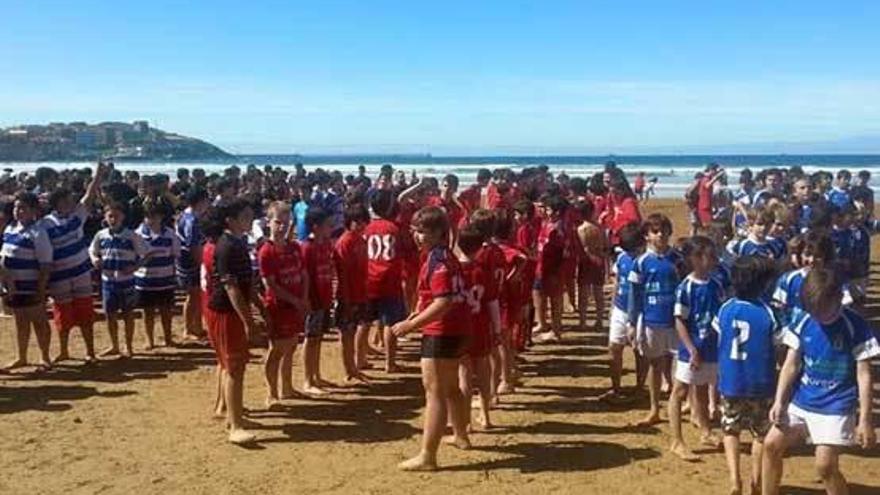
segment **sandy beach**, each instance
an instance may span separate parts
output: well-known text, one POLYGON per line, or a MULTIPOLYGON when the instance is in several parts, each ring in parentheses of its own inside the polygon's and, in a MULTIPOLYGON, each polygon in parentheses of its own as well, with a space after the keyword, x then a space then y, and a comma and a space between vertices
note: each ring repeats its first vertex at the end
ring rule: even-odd
MULTIPOLYGON (((0 494, 137 494, 412 493, 600 493, 604 494, 727 493, 727 470, 722 451, 698 450, 703 462, 687 464, 668 453, 668 424, 642 429, 629 426, 642 416, 648 404, 612 408, 596 399, 609 386, 605 335, 577 330, 568 314, 568 330, 561 344, 536 346, 525 354, 524 385, 516 394, 504 397, 493 418, 498 428, 472 435, 474 449, 461 452, 445 445, 440 452, 441 472, 430 474, 402 473, 395 464, 417 451, 423 398, 416 358, 417 341, 404 342, 405 372, 391 377, 375 370, 369 374, 376 379, 369 387, 339 388, 325 398, 288 400, 284 412, 265 412, 261 365, 262 349, 254 349, 246 380, 245 401, 260 441, 248 449, 227 444, 222 426, 210 416, 214 387, 213 352, 209 349, 159 349, 127 361, 103 361, 92 368, 73 361, 39 377, 20 373, 0 376, 0 494)), ((869 451, 853 450, 842 458, 842 469, 856 494, 880 494, 880 448, 869 451)), ((794 452, 786 464, 783 492, 797 494, 825 493, 814 472, 810 449, 794 452)), ((655 200, 642 211, 662 211, 674 219, 676 236, 687 233, 684 205, 678 200, 655 200)), ((326 339, 322 361, 326 377, 340 384, 342 367, 335 333, 326 339)), ((880 295, 877 290, 880 245, 875 237, 868 318, 876 325, 880 295)), ((0 363, 13 359, 14 327, 11 318, 0 319, 0 363)), ((99 350, 108 342, 105 323, 96 325, 99 350)), ((634 382, 632 356, 627 352, 625 386, 634 382)), ((83 356, 79 335, 73 333, 73 355, 83 356)), ((686 438, 696 447, 697 431, 686 425, 686 438)), ((143 347, 142 321, 137 322, 136 347, 143 347)), ((295 361, 295 385, 300 385, 300 348, 295 361)), ((875 392, 875 411, 880 410, 880 393, 875 392)), ((880 414, 875 412, 874 425, 880 425, 880 414)), ((750 462, 743 457, 744 474, 750 462)))

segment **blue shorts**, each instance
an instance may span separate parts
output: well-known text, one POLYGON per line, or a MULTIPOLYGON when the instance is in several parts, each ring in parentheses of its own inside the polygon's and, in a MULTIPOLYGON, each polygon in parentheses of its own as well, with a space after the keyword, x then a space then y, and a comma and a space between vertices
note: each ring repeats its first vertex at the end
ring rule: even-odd
POLYGON ((188 291, 191 289, 200 287, 200 276, 198 272, 192 273, 187 273, 177 272, 177 279, 179 287, 184 290, 188 291))
POLYGON ((386 326, 391 326, 407 318, 407 310, 403 298, 385 298, 383 299, 373 299, 369 301, 368 318, 371 321, 377 321, 386 326))
POLYGON ((305 337, 316 337, 318 338, 322 337, 326 330, 329 329, 329 311, 325 309, 312 310, 307 316, 305 328, 305 337))
POLYGON ((134 286, 126 288, 114 288, 102 287, 102 305, 105 314, 122 313, 130 312, 136 307, 137 301, 137 296, 134 286))

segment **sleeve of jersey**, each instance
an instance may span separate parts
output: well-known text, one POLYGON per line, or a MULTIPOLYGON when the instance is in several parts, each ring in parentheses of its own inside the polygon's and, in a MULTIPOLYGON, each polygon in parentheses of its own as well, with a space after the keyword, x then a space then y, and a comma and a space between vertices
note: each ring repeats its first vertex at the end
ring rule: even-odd
POLYGON ((773 302, 783 307, 787 305, 788 294, 786 285, 786 278, 784 274, 782 277, 780 277, 776 285, 772 298, 773 302))
POLYGON ((38 230, 34 238, 35 256, 39 264, 44 264, 46 265, 52 263, 53 259, 53 249, 47 233, 43 230, 38 230))
POLYGON ((264 244, 260 249, 257 257, 259 273, 264 278, 275 274, 274 260, 272 258, 269 244, 264 244))
POLYGON ((629 321, 634 323, 638 321, 642 308, 642 295, 643 289, 642 284, 640 264, 637 259, 628 275, 628 279, 631 284, 628 296, 627 306, 629 321))
POLYGON ((792 349, 798 350, 801 346, 800 337, 803 326, 808 322, 808 317, 804 316, 793 322, 783 331, 782 338, 782 344, 792 349))
POLYGON ((712 320, 711 325, 712 329, 717 333, 720 334, 721 332, 720 324, 719 315, 716 315, 712 320))
POLYGON ((215 250, 215 261, 214 268, 221 282, 230 282, 233 278, 229 270, 230 247, 228 243, 224 242, 218 244, 215 250))
POLYGON ((689 294, 687 280, 677 287, 675 295, 674 316, 684 319, 687 319, 689 315, 689 294))
POLYGON ((445 264, 440 264, 434 268, 434 269, 430 276, 429 285, 432 297, 435 298, 449 297, 455 294, 455 289, 451 272, 445 264))
POLYGON ((876 356, 880 355, 880 345, 874 336, 866 321, 858 315, 850 314, 844 314, 852 328, 854 339, 854 344, 852 353, 855 360, 858 361, 868 360, 876 356))

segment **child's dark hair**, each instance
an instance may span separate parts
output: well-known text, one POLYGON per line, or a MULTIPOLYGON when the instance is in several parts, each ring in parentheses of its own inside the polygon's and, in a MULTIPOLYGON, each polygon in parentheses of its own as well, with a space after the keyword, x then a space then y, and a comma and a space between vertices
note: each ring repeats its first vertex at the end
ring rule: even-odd
POLYGON ((144 212, 145 218, 149 218, 155 216, 166 217, 171 213, 169 210, 169 206, 166 202, 150 199, 149 199, 144 202, 144 212))
POLYGON ((32 209, 39 210, 39 199, 37 195, 33 193, 27 192, 19 192, 15 197, 15 202, 19 202, 24 206, 32 209))
POLYGON ((661 232, 667 235, 671 235, 673 231, 672 223, 668 217, 661 213, 651 213, 642 224, 643 236, 645 236, 650 232, 661 232))
POLYGON ((413 224, 424 231, 433 232, 438 232, 445 236, 449 230, 449 219, 445 212, 442 208, 434 206, 427 206, 418 211, 413 218, 413 224))
POLYGON ((631 253, 638 251, 645 245, 645 238, 643 234, 641 226, 635 222, 631 222, 623 227, 618 234, 619 240, 619 247, 625 251, 631 253))
POLYGON ((486 240, 486 238, 483 234, 480 229, 473 224, 469 224, 460 230, 458 234, 458 247, 464 254, 470 257, 473 254, 477 252, 486 240))
POLYGON ((305 219, 307 228, 311 231, 325 222, 332 215, 328 211, 320 207, 310 207, 307 211, 305 219))
POLYGON ((443 181, 447 183, 450 187, 451 189, 456 190, 457 190, 459 185, 459 181, 458 177, 454 174, 446 174, 448 175, 444 176, 443 181))
POLYGON ((594 210, 594 206, 592 202, 588 201, 578 201, 574 206, 576 210, 580 216, 582 220, 588 220, 592 219, 594 210))
POLYGON ((835 251, 832 239, 825 230, 813 230, 804 235, 804 242, 802 254, 808 254, 817 260, 821 260, 820 264, 828 265, 834 261, 835 257, 835 251))
POLYGON ((513 216, 510 210, 500 209, 495 211, 495 236, 500 239, 510 239, 514 229, 514 221, 513 216))
POLYGON ((359 223, 367 223, 370 219, 369 213, 366 208, 366 207, 361 204, 353 204, 346 207, 344 211, 344 220, 346 228, 350 227, 352 223, 358 222, 359 223))
POLYGON ((830 304, 839 303, 842 297, 842 289, 843 281, 841 276, 837 270, 825 267, 818 267, 810 270, 801 288, 801 300, 806 311, 811 315, 815 315, 830 307, 830 304))
POLYGON ((484 209, 477 209, 470 217, 470 225, 472 225, 480 231, 485 239, 489 239, 495 235, 496 229, 496 216, 492 210, 484 209))
POLYGON ((513 210, 528 219, 532 219, 534 215, 535 211, 534 202, 524 199, 523 199, 516 202, 513 206, 513 210))
POLYGON ((387 190, 379 190, 374 192, 370 201, 370 206, 375 214, 380 217, 386 219, 391 218, 393 215, 394 197, 392 192, 387 190))
POLYGON ((242 198, 235 198, 230 201, 217 206, 220 221, 224 228, 228 225, 228 219, 237 218, 240 213, 246 209, 252 209, 250 202, 242 198))
POLYGON ((116 201, 112 201, 105 205, 104 210, 106 212, 112 211, 116 211, 123 214, 123 215, 127 215, 128 211, 127 207, 124 203, 116 201))
POLYGON ((568 207, 568 203, 565 199, 558 195, 549 195, 541 199, 542 201, 547 208, 550 209, 551 213, 557 215, 562 215, 568 207))
POLYGON ((769 284, 773 281, 776 276, 776 264, 772 259, 761 256, 748 255, 737 258, 731 270, 731 281, 737 298, 751 300, 758 299, 765 291, 769 284))
POLYGON ((687 239, 682 248, 682 254, 687 258, 694 256, 698 256, 715 253, 717 248, 712 240, 708 237, 700 235, 696 235, 687 239))
POLYGON ((185 197, 185 203, 189 206, 194 206, 199 203, 203 201, 207 201, 209 197, 208 193, 205 189, 198 187, 193 187, 188 190, 185 197))

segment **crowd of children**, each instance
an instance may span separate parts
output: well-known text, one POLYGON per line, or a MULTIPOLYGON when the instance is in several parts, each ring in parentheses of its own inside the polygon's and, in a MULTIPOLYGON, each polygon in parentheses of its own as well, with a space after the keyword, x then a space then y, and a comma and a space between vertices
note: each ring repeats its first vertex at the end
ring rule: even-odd
POLYGON ((221 175, 181 169, 175 182, 162 175, 141 177, 101 163, 94 170, 57 172, 45 168, 1 183, 14 198, 0 211, 4 302, 15 318, 19 355, 6 369, 25 367, 32 327, 41 353, 38 371, 68 359, 69 330, 80 327, 89 363, 95 363, 93 285, 97 283, 112 346, 99 355, 129 357, 134 354, 135 309, 143 308, 147 349, 153 349, 156 315, 162 325, 164 345, 175 345, 171 322, 177 290, 183 295, 183 342, 209 340, 218 358, 216 414, 225 417, 231 443, 254 442, 243 418, 243 379, 253 341, 267 339, 264 372, 269 410, 293 396, 292 359, 302 338, 303 394, 323 395, 331 385, 321 375, 322 340, 331 328, 339 332, 343 370, 349 383, 369 383, 370 355, 383 355, 385 373, 396 373, 398 340, 414 332, 421 333, 421 368, 426 404, 421 452, 399 466, 407 470, 435 470, 443 432, 452 425, 449 443, 467 449, 472 428, 491 428, 491 407, 521 384, 518 355, 534 342, 554 342, 563 337, 562 315, 566 297, 586 329, 589 305, 594 307, 593 332, 605 331, 605 285, 610 273, 613 287, 608 323, 611 389, 600 400, 626 405, 646 387, 650 410, 640 425, 659 424, 665 382, 673 453, 688 461, 697 459, 682 435, 682 413, 686 406, 705 446, 724 447, 730 469, 731 493, 740 493, 739 436, 743 428, 753 433, 751 490, 777 493, 785 449, 808 438, 815 443, 818 470, 830 493, 843 493, 846 484, 837 465, 841 446, 873 444, 870 364, 880 347, 860 312, 867 296, 871 234, 878 229, 873 217, 873 194, 863 173, 855 186, 844 169, 832 181, 824 171, 808 176, 799 168, 741 173, 741 187, 727 202, 711 200, 714 185, 726 183, 723 169, 712 163, 688 197, 694 211, 691 235, 674 240, 671 220, 658 212, 643 219, 624 172, 612 162, 591 180, 551 175, 547 168, 480 170, 475 183, 460 192, 457 176, 416 178, 384 165, 374 183, 364 169, 347 177, 338 172, 231 167, 221 175), (623 351, 629 345, 636 351, 636 387, 622 387, 623 351), (48 300, 62 348, 55 360, 49 357, 48 300), (719 421, 722 439, 711 431, 719 421))

